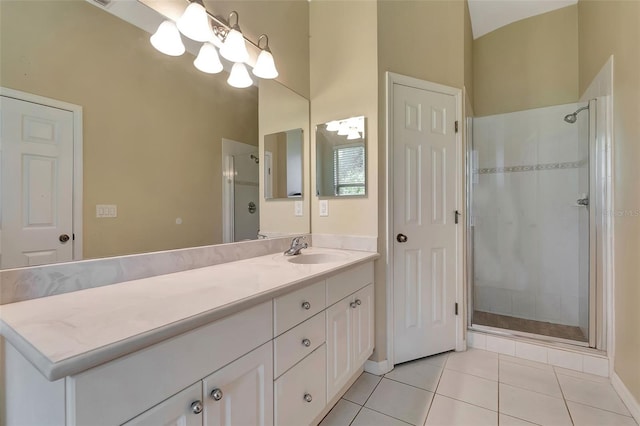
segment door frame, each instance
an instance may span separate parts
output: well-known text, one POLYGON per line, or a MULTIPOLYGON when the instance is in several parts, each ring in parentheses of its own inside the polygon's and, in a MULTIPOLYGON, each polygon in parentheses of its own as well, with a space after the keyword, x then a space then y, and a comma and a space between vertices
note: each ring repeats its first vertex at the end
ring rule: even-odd
POLYGON ((66 102, 0 86, 0 96, 2 96, 71 112, 73 115, 73 175, 72 208, 73 257, 72 261, 82 260, 83 256, 83 107, 79 105, 73 104, 66 102))
POLYGON ((466 350, 464 312, 465 312, 464 277, 464 204, 463 195, 464 165, 463 128, 462 89, 447 86, 386 71, 386 132, 385 136, 386 164, 386 181, 385 196, 386 214, 386 304, 387 356, 387 367, 390 371, 395 364, 394 333, 394 255, 393 251, 394 243, 394 219, 392 190, 394 182, 394 171, 393 136, 394 132, 393 113, 394 85, 396 84, 443 94, 454 96, 456 105, 456 117, 461 128, 456 134, 456 143, 458 147, 456 166, 458 170, 456 178, 456 189, 457 193, 456 202, 457 210, 463 214, 457 236, 455 290, 459 313, 456 318, 456 351, 462 351, 466 350))

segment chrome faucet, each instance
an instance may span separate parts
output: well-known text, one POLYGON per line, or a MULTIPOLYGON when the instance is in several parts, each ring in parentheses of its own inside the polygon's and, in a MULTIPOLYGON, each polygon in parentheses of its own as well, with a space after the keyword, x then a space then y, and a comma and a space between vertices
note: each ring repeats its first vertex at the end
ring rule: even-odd
POLYGON ((289 256, 293 256, 298 255, 300 254, 302 249, 308 248, 308 244, 306 242, 302 243, 300 242, 306 238, 303 236, 299 236, 299 237, 295 237, 293 238, 291 243, 291 247, 284 252, 284 255, 289 256))

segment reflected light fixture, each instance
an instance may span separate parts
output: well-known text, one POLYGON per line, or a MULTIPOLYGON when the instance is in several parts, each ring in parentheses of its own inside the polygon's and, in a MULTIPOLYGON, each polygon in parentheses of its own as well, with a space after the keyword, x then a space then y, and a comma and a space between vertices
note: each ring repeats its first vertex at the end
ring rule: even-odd
POLYGON ((204 43, 200 49, 199 54, 193 62, 195 67, 199 70, 206 73, 213 74, 219 73, 223 70, 223 66, 219 58, 216 48, 210 43, 204 43))
POLYGON ((338 131, 340 128, 340 122, 338 121, 332 121, 328 123, 327 122, 326 129, 328 131, 332 131, 330 132, 338 131))
POLYGON ((361 137, 356 127, 350 127, 347 136, 347 140, 353 140, 360 139, 361 137))
POLYGON ((248 53, 243 35, 238 24, 239 17, 237 11, 232 11, 229 16, 229 21, 230 29, 225 38, 222 46, 220 49, 220 54, 226 59, 232 62, 238 63, 241 62, 246 62, 249 58, 248 53), (231 27, 231 21, 233 16, 235 16, 235 24, 231 27))
POLYGON ((337 134, 337 135, 344 136, 348 135, 350 129, 347 121, 342 121, 341 123, 340 121, 339 128, 337 134))
POLYGON ((213 33, 206 10, 201 0, 195 0, 189 4, 184 12, 177 22, 177 27, 182 34, 191 39, 196 41, 203 42, 209 41, 213 37, 213 33))
POLYGON ((261 40, 265 39, 265 46, 266 47, 262 48, 252 72, 258 77, 265 79, 273 79, 278 77, 278 72, 275 66, 275 63, 268 42, 268 37, 266 34, 262 34, 258 40, 258 45, 259 49, 261 40))
POLYGON ((161 23, 156 32, 150 37, 150 41, 153 47, 162 53, 171 56, 181 56, 185 51, 185 47, 181 39, 177 26, 172 21, 166 20, 161 23))
POLYGON ((241 62, 236 62, 233 66, 228 79, 227 78, 227 83, 232 86, 238 88, 245 88, 250 86, 254 83, 247 70, 245 65, 241 62))

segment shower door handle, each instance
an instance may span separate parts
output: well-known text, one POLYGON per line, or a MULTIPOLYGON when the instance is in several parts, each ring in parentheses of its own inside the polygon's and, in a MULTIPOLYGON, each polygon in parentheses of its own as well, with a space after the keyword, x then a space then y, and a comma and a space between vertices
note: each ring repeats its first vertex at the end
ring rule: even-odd
POLYGON ((589 198, 587 197, 576 200, 576 203, 581 206, 588 206, 589 204, 589 198))

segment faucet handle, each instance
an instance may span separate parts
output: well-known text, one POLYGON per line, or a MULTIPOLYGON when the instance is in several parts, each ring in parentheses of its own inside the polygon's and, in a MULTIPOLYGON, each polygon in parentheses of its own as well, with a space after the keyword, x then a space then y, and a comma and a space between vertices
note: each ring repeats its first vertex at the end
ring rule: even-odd
POLYGON ((294 237, 292 241, 292 246, 300 244, 300 240, 304 240, 307 239, 303 236, 296 236, 298 237, 294 237))

